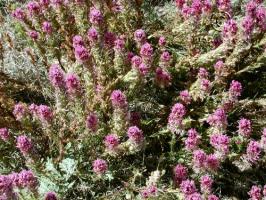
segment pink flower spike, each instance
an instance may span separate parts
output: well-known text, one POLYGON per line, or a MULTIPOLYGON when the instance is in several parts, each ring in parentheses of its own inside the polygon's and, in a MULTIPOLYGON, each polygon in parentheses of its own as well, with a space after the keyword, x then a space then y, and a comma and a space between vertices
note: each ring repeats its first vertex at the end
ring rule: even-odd
POLYGON ((159 39, 158 44, 160 47, 164 47, 166 45, 166 41, 165 37, 161 36, 159 39))
POLYGON ((26 155, 29 154, 33 147, 33 145, 30 139, 25 135, 22 135, 17 137, 17 142, 16 146, 22 153, 26 155))
POLYGON ((184 104, 189 105, 191 102, 192 98, 188 90, 184 90, 182 91, 181 91, 179 96, 180 98, 184 104))
POLYGON ((90 10, 89 17, 89 21, 94 25, 100 25, 103 21, 103 16, 100 10, 99 10, 95 8, 91 8, 90 10))
POLYGON ((43 21, 42 28, 43 32, 44 32, 49 35, 51 34, 53 30, 52 25, 50 22, 45 21, 44 23, 43 21))
POLYGON ((261 194, 261 188, 259 186, 253 185, 251 189, 248 193, 248 194, 251 198, 251 200, 260 200, 262 195, 261 194))
POLYGON ((180 187, 181 190, 183 194, 188 195, 190 195, 196 192, 196 188, 195 184, 193 180, 191 180, 187 179, 189 180, 185 180, 181 182, 180 187))
POLYGON ((141 46, 140 54, 142 57, 150 59, 152 57, 153 53, 153 49, 151 45, 152 44, 150 44, 147 42, 141 46))
POLYGON ((179 184, 184 180, 187 178, 188 173, 188 169, 184 166, 180 164, 178 164, 178 166, 177 164, 173 170, 174 175, 174 179, 177 184, 179 184))
POLYGON ((108 170, 108 165, 106 161, 102 159, 95 159, 97 160, 93 161, 93 170, 95 173, 100 175, 104 173, 108 170))
POLYGON ((111 101, 114 108, 123 108, 127 107, 128 103, 125 95, 122 91, 118 90, 114 90, 111 95, 111 101))
POLYGON ((60 67, 58 64, 53 64, 50 66, 49 73, 49 79, 51 83, 55 88, 60 89, 64 89, 65 87, 65 80, 64 76, 65 76, 64 72, 60 67))
POLYGON ((135 31, 134 36, 135 41, 139 43, 144 43, 146 39, 146 35, 144 31, 145 30, 139 29, 135 31))
POLYGON ((104 140, 105 145, 107 149, 112 151, 113 150, 114 150, 118 147, 119 143, 119 137, 115 134, 110 134, 106 136, 104 140))
POLYGON ((0 128, 0 138, 4 141, 8 141, 8 140, 10 136, 9 130, 6 128, 0 128))
POLYGON ((132 126, 128 128, 127 135, 128 136, 130 141, 133 143, 138 145, 139 144, 144 140, 144 138, 142 130, 141 130, 136 126, 132 126))
POLYGON ((243 118, 241 118, 238 123, 238 132, 241 136, 245 137, 249 137, 251 134, 252 129, 251 126, 251 121, 247 119, 243 118))
POLYGON ((98 117, 95 113, 91 113, 87 116, 86 121, 86 127, 92 131, 92 132, 96 132, 98 125, 99 122, 98 117))

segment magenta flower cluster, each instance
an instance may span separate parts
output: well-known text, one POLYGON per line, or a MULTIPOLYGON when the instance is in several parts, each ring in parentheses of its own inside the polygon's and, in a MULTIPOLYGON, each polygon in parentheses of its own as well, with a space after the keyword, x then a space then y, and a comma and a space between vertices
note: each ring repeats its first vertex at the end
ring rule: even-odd
POLYGON ((215 133, 210 136, 210 144, 216 149, 218 153, 223 153, 221 154, 226 155, 229 151, 230 138, 227 135, 223 134, 215 133))
MULTIPOLYGON (((143 29, 139 29, 135 31, 134 35, 134 39, 137 44, 140 56, 136 55, 132 56, 130 61, 131 63, 132 68, 136 70, 142 79, 144 77, 148 77, 148 75, 153 74, 153 71, 154 67, 153 67, 154 49, 150 43, 146 40, 146 34, 144 30, 143 29)), ((165 50, 166 40, 162 35, 159 39, 158 44, 159 47, 161 52, 159 62, 159 67, 155 68, 155 73, 154 82, 162 88, 164 88, 170 86, 171 84, 172 77, 167 68, 171 67, 170 66, 172 56, 169 52, 165 50)))
POLYGON ((21 8, 17 8, 12 14, 13 17, 20 21, 24 21, 26 18, 26 14, 21 8))
POLYGON ((65 76, 63 71, 60 66, 56 64, 52 64, 50 67, 49 72, 49 79, 52 85, 56 88, 64 88, 65 84, 65 79, 64 75, 65 76))
POLYGON ((226 38, 233 39, 235 35, 236 35, 238 31, 238 27, 237 23, 234 19, 230 19, 224 23, 223 28, 223 37, 226 38))
POLYGON ((207 156, 205 152, 203 150, 199 149, 194 151, 193 152, 193 158, 192 163, 193 161, 193 167, 195 168, 199 168, 199 169, 204 167, 205 165, 206 158, 207 156))
POLYGON ((5 175, 0 175, 0 190, 1 194, 8 193, 10 193, 10 190, 12 190, 12 181, 9 176, 5 175))
POLYGON ((141 63, 138 68, 140 75, 145 76, 149 73, 150 69, 150 66, 148 65, 149 64, 141 63))
POLYGON ((138 68, 142 62, 142 58, 139 56, 136 55, 131 58, 131 63, 132 67, 138 69, 138 68))
POLYGON ((57 200, 58 199, 56 193, 54 192, 47 192, 45 196, 44 200, 57 200))
POLYGON ((6 175, 0 175, 0 198, 3 199, 18 199, 18 195, 14 189, 17 188, 21 189, 23 188, 31 190, 29 191, 34 191, 38 185, 38 181, 36 176, 35 176, 31 170, 22 170, 22 171, 18 173, 14 173, 16 172, 6 175))
POLYGON ((210 93, 211 87, 211 83, 209 79, 208 80, 209 74, 209 73, 206 69, 201 67, 201 69, 200 67, 197 75, 197 76, 199 80, 200 85, 200 89, 203 94, 210 93))
POLYGON ((183 118, 184 117, 186 113, 186 109, 184 105, 180 103, 177 103, 172 107, 171 112, 168 119, 168 123, 169 127, 171 127, 175 129, 177 127, 175 126, 180 126, 182 122, 183 118))
POLYGON ((73 46, 75 47, 74 51, 76 59, 82 63, 84 63, 89 60, 90 56, 88 51, 85 46, 77 45, 78 46, 73 46))
POLYGON ((125 49, 125 40, 121 37, 119 38, 117 38, 114 42, 114 50, 118 52, 123 52, 125 49))
POLYGON ((211 89, 211 82, 207 79, 201 79, 200 86, 201 91, 203 91, 205 93, 209 93, 211 89))
POLYGON ((27 113, 28 113, 26 105, 22 104, 23 103, 19 103, 15 105, 13 111, 13 115, 15 116, 16 120, 20 121, 21 120, 26 117, 27 113))
POLYGON ((114 108, 118 108, 122 109, 126 108, 128 104, 125 94, 120 90, 114 90, 111 95, 111 99, 112 105, 114 108))
POLYGON ((51 122, 54 117, 53 111, 49 106, 43 105, 39 105, 39 106, 33 103, 34 104, 32 104, 28 107, 29 111, 32 115, 35 118, 39 119, 42 123, 47 124, 51 123, 51 122))
POLYGON ((97 30, 93 27, 92 27, 88 30, 87 34, 88 40, 89 40, 91 45, 96 44, 99 38, 99 34, 97 30))
POLYGON ((183 194, 185 194, 185 196, 187 196, 191 195, 197 191, 194 181, 192 180, 187 179, 187 180, 182 181, 180 185, 180 188, 183 194))
POLYGON ((31 139, 29 138, 25 135, 20 135, 22 136, 18 136, 17 139, 16 146, 21 152, 22 153, 25 155, 30 154, 32 150, 33 146, 31 139))
POLYGON ((220 60, 216 62, 214 66, 215 72, 215 79, 218 80, 222 77, 225 76, 225 69, 226 71, 225 67, 225 63, 221 60, 220 60))
POLYGON ((19 174, 19 184, 23 187, 34 188, 36 187, 38 183, 37 178, 33 173, 31 170, 22 170, 19 174))
POLYGON ((103 21, 103 16, 100 10, 99 10, 95 8, 91 8, 90 12, 89 13, 89 20, 93 25, 97 25, 97 26, 101 24, 103 21))
POLYGON ((145 199, 152 198, 157 196, 158 190, 156 186, 154 185, 150 185, 148 186, 141 191, 141 195, 143 199, 145 199))
POLYGON ((190 5, 188 1, 180 0, 176 0, 176 5, 179 11, 182 15, 184 19, 188 19, 188 18, 192 17, 196 19, 201 19, 199 18, 210 13, 213 8, 211 1, 207 0, 202 1, 196 0, 191 1, 190 5))
MULTIPOLYGON (((186 179, 186 176, 184 176, 179 186, 182 193, 183 193, 184 197, 185 200, 201 200, 205 199, 212 200, 219 200, 219 199, 216 195, 212 194, 212 187, 214 182, 212 178, 208 175, 204 175, 199 178, 199 180, 201 193, 197 191, 196 185, 195 181, 190 179, 186 179)), ((182 168, 182 166, 178 165, 181 170, 182 168)))
POLYGON ((52 34, 53 30, 52 24, 50 22, 46 21, 42 23, 42 31, 47 34, 50 35, 52 34))
POLYGON ((167 71, 162 69, 163 68, 158 67, 156 70, 155 80, 159 86, 164 87, 166 87, 170 85, 171 83, 171 76, 167 71))
POLYGON ((93 170, 95 173, 100 175, 104 173, 108 170, 108 165, 106 161, 102 159, 95 159, 97 160, 93 161, 93 170))
POLYGON ((192 151, 198 148, 198 146, 200 142, 200 137, 198 133, 195 129, 191 128, 193 129, 189 129, 188 132, 188 136, 185 141, 185 147, 188 151, 192 151))
POLYGON ((27 33, 29 37, 33 39, 33 40, 37 40, 39 37, 39 33, 37 31, 31 30, 33 31, 30 31, 27 33))
POLYGON ((104 140, 104 143, 107 149, 111 151, 115 151, 116 150, 118 146, 120 141, 119 142, 119 137, 115 134, 110 134, 106 136, 104 140))
POLYGON ((141 130, 136 126, 132 126, 128 128, 127 133, 128 138, 129 136, 129 141, 131 141, 133 143, 138 145, 139 144, 144 140, 144 138, 142 130, 141 130))
POLYGON ((255 141, 251 140, 253 141, 250 141, 247 147, 246 154, 247 160, 251 162, 251 163, 255 163, 259 160, 261 153, 261 147, 259 143, 260 142, 255 141))
POLYGON ((255 185, 253 185, 248 193, 248 196, 249 194, 251 200, 257 200, 264 199, 266 196, 266 186, 265 184, 262 190, 261 186, 255 185))
POLYGON ((209 75, 209 73, 206 69, 201 67, 201 69, 200 67, 197 75, 197 77, 200 79, 207 79, 209 75))
POLYGON ((83 36, 77 35, 75 35, 72 39, 72 43, 74 50, 74 52, 76 60, 77 60, 82 63, 86 63, 89 59, 90 58, 90 54, 85 45, 85 43, 82 37, 83 36))
POLYGON ((174 179, 177 184, 179 184, 184 180, 187 178, 188 173, 188 169, 184 166, 180 164, 178 164, 178 166, 177 164, 173 170, 174 175, 174 179))
POLYGON ((229 92, 230 95, 232 99, 235 99, 239 97, 240 95, 241 97, 242 87, 242 86, 240 82, 233 80, 230 85, 229 92))
POLYGON ((34 1, 30 1, 27 5, 27 9, 28 9, 31 16, 38 15, 40 14, 40 6, 38 2, 34 1))
POLYGON ((85 41, 84 43, 82 36, 78 35, 75 35, 72 39, 72 43, 74 48, 76 48, 78 46, 84 46, 85 45, 85 41))
POLYGON ((229 12, 230 14, 232 5, 231 2, 231 0, 218 0, 217 4, 219 5, 217 5, 219 10, 225 12, 229 12))
POLYGON ((213 180, 209 175, 205 175, 201 177, 200 180, 200 184, 201 192, 203 193, 207 193, 207 194, 211 193, 212 186, 214 181, 213 180))
POLYGON ((138 44, 144 44, 144 43, 146 40, 146 34, 144 30, 140 29, 139 29, 135 31, 134 35, 134 39, 137 43, 138 44))
POLYGON ((40 120, 44 123, 48 123, 52 121, 53 117, 53 112, 51 108, 45 105, 39 105, 38 107, 38 111, 37 113, 40 120))
POLYGON ((166 43, 166 38, 162 36, 160 36, 158 43, 159 46, 161 47, 165 47, 166 43))
POLYGON ((215 112, 208 117, 207 122, 212 126, 219 129, 225 129, 227 126, 227 116, 224 110, 220 108, 218 108, 215 112))
POLYGON ((147 42, 145 43, 141 46, 140 53, 140 55, 145 59, 149 59, 147 60, 151 59, 151 58, 153 54, 153 48, 150 43, 147 42))
MULTIPOLYGON (((64 72, 59 65, 55 64, 52 64, 49 70, 49 79, 52 85, 57 89, 59 89, 67 92, 69 96, 76 96, 80 95, 81 91, 81 85, 79 77, 75 74, 70 72, 71 73, 65 74, 64 72)), ((76 37, 73 43, 77 45, 78 47, 81 42, 77 37, 76 37)))
POLYGON ((182 91, 181 91, 179 96, 180 100, 186 105, 189 105, 191 103, 192 99, 192 98, 188 90, 184 90, 182 91))
POLYGON ((69 95, 70 94, 72 96, 78 96, 81 91, 81 86, 79 78, 76 74, 72 73, 68 73, 67 75, 66 73, 65 79, 65 83, 66 89, 69 95))
POLYGON ((243 118, 239 120, 238 125, 238 131, 239 135, 243 136, 244 137, 249 137, 251 134, 252 129, 251 128, 251 121, 247 119, 243 118))
POLYGON ((163 52, 160 57, 160 61, 164 63, 169 63, 169 62, 171 59, 171 54, 167 51, 163 51, 163 52))
POLYGON ((247 37, 248 38, 252 35, 253 31, 256 27, 257 28, 262 31, 265 31, 266 29, 266 10, 265 6, 258 1, 250 0, 246 5, 246 15, 243 19, 241 23, 244 33, 247 37))
POLYGON ((93 132, 95 132, 97 130, 99 119, 98 121, 98 117, 95 113, 91 113, 87 116, 86 121, 86 127, 93 132))
POLYGON ((8 141, 8 140, 10 136, 9 130, 6 128, 0 128, 0 138, 4 141, 8 141))
POLYGON ((217 171, 220 165, 220 163, 219 159, 215 154, 211 154, 207 155, 203 150, 199 149, 200 150, 195 150, 193 153, 193 159, 192 161, 195 172, 206 171, 206 170, 211 172, 216 171, 217 171))

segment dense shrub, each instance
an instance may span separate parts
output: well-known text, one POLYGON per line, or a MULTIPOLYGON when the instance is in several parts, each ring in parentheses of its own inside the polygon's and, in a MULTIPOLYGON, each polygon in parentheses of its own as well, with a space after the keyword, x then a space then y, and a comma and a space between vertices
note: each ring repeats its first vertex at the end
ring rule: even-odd
POLYGON ((266 10, 263 0, 251 0, 247 2, 222 0, 178 0, 171 2, 132 0, 92 0, 38 0, 40 1, 3 2, 3 26, 1 30, 1 78, 1 108, 2 114, 0 134, 1 163, 0 188, 1 194, 0 199, 178 199, 194 200, 205 199, 211 200, 231 198, 260 200, 266 198, 265 185, 266 120, 265 85, 266 10), (12 63, 24 63, 20 68, 12 63))

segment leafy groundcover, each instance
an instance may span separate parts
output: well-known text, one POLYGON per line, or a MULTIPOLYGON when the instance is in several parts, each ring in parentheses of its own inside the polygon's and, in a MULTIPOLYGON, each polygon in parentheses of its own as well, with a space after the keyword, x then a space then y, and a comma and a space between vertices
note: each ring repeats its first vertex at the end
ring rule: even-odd
POLYGON ((61 199, 71 200, 90 199, 117 200, 121 199, 196 200, 241 199, 266 200, 266 51, 266 9, 264 0, 178 0, 174 1, 128 0, 0 0, 0 187, 0 200, 52 200, 61 199))

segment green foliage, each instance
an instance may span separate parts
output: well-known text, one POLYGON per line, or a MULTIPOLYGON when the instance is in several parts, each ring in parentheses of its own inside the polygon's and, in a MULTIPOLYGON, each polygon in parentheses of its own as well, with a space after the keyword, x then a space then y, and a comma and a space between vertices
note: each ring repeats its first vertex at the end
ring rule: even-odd
MULTIPOLYGON (((93 1, 86 1, 88 5, 78 6, 68 6, 66 10, 49 11, 46 17, 59 26, 50 38, 43 34, 37 20, 35 25, 41 39, 37 42, 28 37, 26 25, 12 19, 8 13, 25 3, 1 1, 0 8, 5 20, 0 29, 0 36, 3 43, 1 72, 12 79, 5 80, 8 84, 0 84, 0 92, 11 98, 13 103, 21 101, 28 105, 32 103, 49 105, 53 110, 54 118, 52 123, 48 125, 31 116, 19 124, 18 128, 8 124, 12 137, 9 142, 0 141, 0 174, 7 174, 13 171, 18 172, 25 168, 33 170, 38 178, 38 195, 23 189, 18 191, 21 199, 43 199, 47 192, 55 191, 60 199, 141 199, 141 193, 158 171, 160 176, 157 182, 158 194, 154 199, 170 200, 184 198, 173 179, 173 168, 179 163, 189 167, 189 176, 198 183, 201 175, 193 171, 192 154, 183 147, 187 136, 187 130, 194 127, 199 132, 201 139, 200 148, 210 155, 215 149, 210 145, 209 140, 214 131, 205 121, 228 97, 228 90, 231 80, 239 80, 243 86, 242 97, 227 115, 229 124, 224 133, 231 138, 229 155, 221 164, 218 172, 212 174, 215 181, 213 192, 222 197, 236 197, 246 200, 248 191, 253 184, 265 184, 265 153, 258 165, 253 169, 240 163, 240 157, 245 153, 248 141, 238 144, 241 138, 237 134, 238 120, 243 116, 251 120, 253 131, 252 139, 260 140, 262 128, 266 125, 265 117, 266 111, 266 78, 265 33, 258 31, 250 41, 243 40, 243 34, 240 30, 234 43, 225 42, 215 49, 212 43, 213 39, 221 35, 222 27, 227 15, 217 10, 197 21, 192 19, 184 20, 177 11, 173 1, 145 1, 139 7, 135 1, 125 2, 123 12, 119 14, 112 12, 108 6, 107 2, 97 1, 104 12, 105 24, 99 28, 101 44, 97 46, 91 45, 87 38, 87 30, 92 26, 86 18, 89 11, 93 1), (152 73, 143 78, 138 71, 131 68, 131 64, 125 60, 127 50, 139 54, 139 47, 134 41, 133 32, 139 28, 144 28, 147 38, 154 48, 154 58, 151 64, 152 73), (65 73, 76 73, 80 80, 82 87, 81 95, 71 98, 68 94, 52 87, 48 77, 49 66, 53 63, 58 63, 65 73), (192 102, 187 108, 187 113, 183 121, 183 126, 178 134, 172 133, 168 126, 168 118, 174 104, 180 101, 179 92, 188 89, 192 97, 192 102), (172 59, 168 71, 171 76, 171 86, 161 87, 155 80, 156 69, 160 64, 160 55, 165 49, 171 53, 172 59), (141 120, 138 125, 145 137, 144 143, 136 147, 128 140, 127 129, 131 124, 128 114, 135 111, 140 112, 141 120), (91 55, 91 60, 87 63, 78 63, 75 58, 72 37, 78 34, 83 37, 91 55), (122 56, 111 48, 105 46, 103 33, 107 30, 113 32, 117 35, 125 37, 125 51, 122 56), (31 137, 36 147, 34 156, 24 158, 15 146, 17 136, 23 134, 31 137), (121 89, 126 95, 128 104, 127 113, 112 107, 110 98, 112 90, 121 89), (211 92, 202 94, 197 73, 199 67, 208 68, 213 86, 211 92), (119 135, 120 141, 118 152, 109 152, 104 143, 105 136, 112 133, 119 135), (221 58, 229 72, 219 84, 216 80, 213 66, 221 58), (98 158, 106 159, 108 166, 106 173, 99 175, 94 172, 92 162, 98 158), (85 123, 87 115, 94 111, 99 119, 99 124, 96 132, 89 130, 85 123), (159 36, 164 36, 168 41, 164 50, 157 45, 159 36), (69 23, 67 19, 72 14, 76 17, 76 23, 69 23), (23 90, 15 86, 13 79, 17 82, 23 86, 23 90), (96 79, 91 67, 95 67, 96 79)), ((240 1, 233 1, 233 9, 238 21, 242 20, 244 12, 240 1)), ((0 106, 2 112, 2 102, 6 101, 3 94, 0 106)), ((10 110, 8 114, 14 116, 10 110)), ((5 119, 6 115, 0 116, 5 119)))

